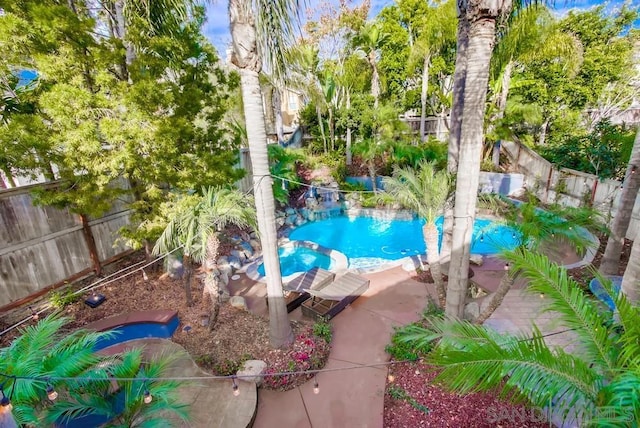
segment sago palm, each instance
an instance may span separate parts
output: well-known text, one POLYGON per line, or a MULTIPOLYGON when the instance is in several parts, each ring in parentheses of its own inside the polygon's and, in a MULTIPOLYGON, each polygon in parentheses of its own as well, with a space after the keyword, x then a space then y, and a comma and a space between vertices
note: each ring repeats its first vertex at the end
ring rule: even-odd
MULTIPOLYGON (((604 227, 599 213, 592 209, 555 206, 548 207, 546 211, 538 208, 535 201, 515 205, 511 202, 498 199, 498 203, 502 203, 504 221, 493 223, 486 232, 499 225, 507 226, 514 231, 513 235, 517 248, 536 251, 545 248, 549 249, 559 243, 565 243, 572 246, 580 255, 589 248, 597 247, 597 243, 591 240, 585 229, 603 231, 604 227)), ((508 264, 505 268, 505 273, 495 293, 488 297, 489 300, 475 322, 480 324, 487 320, 500 305, 513 284, 517 272, 509 269, 508 264)), ((500 252, 499 257, 505 256, 512 250, 506 248, 500 252)))
POLYGON ((551 262, 546 256, 521 248, 505 255, 514 270, 519 271, 529 282, 528 290, 534 296, 543 293, 547 304, 543 309, 557 318, 558 325, 571 330, 575 336, 575 349, 571 354, 559 347, 551 347, 545 342, 543 333, 534 324, 532 334, 500 334, 488 327, 449 318, 429 318, 429 328, 412 326, 403 333, 402 340, 412 344, 418 349, 428 350, 428 345, 436 346, 424 357, 430 363, 443 369, 435 380, 461 394, 482 390, 500 391, 513 399, 525 399, 537 408, 551 408, 553 415, 589 426, 632 426, 640 417, 640 327, 637 321, 640 316, 640 309, 631 306, 622 292, 617 296, 611 292, 610 282, 607 290, 615 302, 618 310, 615 316, 583 292, 575 281, 569 277, 565 269, 551 262))
MULTIPOLYGON (((161 254, 182 247, 184 255, 185 277, 186 285, 190 279, 191 261, 204 264, 207 271, 205 282, 204 295, 209 297, 212 307, 212 326, 217 314, 220 291, 225 292, 221 288, 220 274, 217 268, 218 251, 220 243, 220 233, 227 225, 236 225, 242 227, 255 227, 255 210, 252 203, 252 198, 236 190, 220 188, 208 188, 203 190, 202 197, 184 196, 188 203, 183 204, 172 217, 154 247, 154 254, 161 254)), ((190 287, 185 285, 186 290, 190 287)))
POLYGON ((446 292, 440 266, 439 233, 436 224, 437 217, 441 215, 448 196, 451 190, 451 183, 449 175, 445 170, 437 171, 432 163, 421 161, 416 169, 404 168, 396 168, 392 177, 383 179, 385 190, 396 200, 405 207, 415 211, 417 215, 425 220, 423 228, 423 236, 427 252, 427 260, 437 291, 440 305, 444 308, 446 297, 446 292))
POLYGON ((158 380, 166 374, 176 356, 159 356, 143 362, 141 350, 129 351, 111 357, 94 353, 95 346, 103 339, 113 336, 113 333, 101 333, 79 330, 72 332, 63 330, 70 319, 52 315, 24 329, 8 348, 0 349, 0 372, 10 376, 2 382, 4 393, 11 397, 14 417, 19 424, 31 426, 51 426, 55 423, 79 424, 82 416, 93 415, 109 422, 109 426, 146 427, 171 425, 166 418, 172 415, 183 421, 188 420, 188 406, 179 403, 177 399, 177 383, 158 380), (47 391, 51 385, 58 394, 56 401, 47 400, 47 391), (153 400, 149 403, 143 402, 147 391, 153 400), (117 381, 112 378, 129 378, 135 380, 117 381))

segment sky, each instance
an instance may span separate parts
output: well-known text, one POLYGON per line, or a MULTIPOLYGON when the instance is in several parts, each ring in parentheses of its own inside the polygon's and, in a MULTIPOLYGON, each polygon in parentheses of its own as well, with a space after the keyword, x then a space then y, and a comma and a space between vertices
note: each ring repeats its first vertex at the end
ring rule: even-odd
MULTIPOLYGON (((207 21, 204 27, 204 33, 214 45, 223 59, 226 58, 226 52, 231 40, 229 29, 227 2, 222 0, 218 0, 207 5, 207 21)), ((606 5, 607 10, 613 10, 621 6, 625 0, 611 0, 607 1, 597 0, 556 0, 549 3, 553 3, 553 8, 559 16, 563 16, 567 14, 569 10, 576 9, 587 9, 594 6, 602 4, 606 5)), ((394 0, 371 0, 371 9, 369 14, 370 18, 376 16, 383 7, 393 4, 394 0)), ((640 6, 640 0, 631 0, 630 3, 636 7, 640 6)), ((361 4, 361 0, 354 0, 352 4, 361 4)), ((313 0, 309 0, 310 4, 317 3, 313 0)))

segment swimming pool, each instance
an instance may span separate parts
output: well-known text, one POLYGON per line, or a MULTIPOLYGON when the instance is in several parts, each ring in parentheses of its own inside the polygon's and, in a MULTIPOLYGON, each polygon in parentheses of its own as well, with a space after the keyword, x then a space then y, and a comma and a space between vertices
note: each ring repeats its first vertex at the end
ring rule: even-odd
MULTIPOLYGON (((426 253, 422 232, 423 220, 390 220, 359 216, 340 216, 308 223, 291 231, 288 237, 293 240, 303 240, 316 242, 322 246, 334 249, 346 255, 350 268, 371 265, 374 261, 386 262, 426 253)), ((475 218, 471 254, 494 254, 504 249, 514 248, 518 243, 518 234, 511 228, 497 224, 487 219, 475 218)), ((441 244, 443 218, 441 216, 436 222, 440 235, 441 244)))

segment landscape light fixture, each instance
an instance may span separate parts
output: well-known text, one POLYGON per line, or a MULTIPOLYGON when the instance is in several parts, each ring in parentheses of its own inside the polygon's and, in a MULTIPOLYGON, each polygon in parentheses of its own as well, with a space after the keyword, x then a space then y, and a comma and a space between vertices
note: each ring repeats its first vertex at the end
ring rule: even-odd
POLYGON ((105 296, 99 293, 93 293, 91 296, 84 301, 89 307, 94 308, 98 307, 99 306, 106 300, 105 296))
POLYGON ((319 383, 318 383, 316 375, 314 375, 314 379, 313 392, 314 394, 318 395, 320 391, 319 387, 319 383))
POLYGON ((240 395, 239 387, 235 381, 235 377, 233 377, 231 378, 232 382, 232 387, 233 395, 237 397, 238 396, 240 395))
POLYGON ((48 383, 47 386, 46 390, 47 396, 50 401, 55 401, 58 397, 58 393, 50 383, 48 383))

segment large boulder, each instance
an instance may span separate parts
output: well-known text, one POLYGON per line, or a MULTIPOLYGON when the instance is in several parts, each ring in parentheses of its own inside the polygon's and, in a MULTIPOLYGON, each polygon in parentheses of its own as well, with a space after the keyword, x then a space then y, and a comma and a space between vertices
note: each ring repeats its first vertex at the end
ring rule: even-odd
POLYGON ((228 257, 229 263, 228 263, 233 269, 237 270, 241 268, 242 267, 242 263, 239 255, 237 251, 233 249, 232 254, 228 257), (233 254, 234 252, 237 254, 233 254))
POLYGON ((261 385, 263 378, 262 374, 263 374, 267 367, 266 361, 258 360, 247 360, 242 367, 236 374, 239 378, 246 381, 255 383, 258 387, 261 385))
POLYGON ((248 309, 245 298, 241 296, 231 296, 229 300, 229 304, 233 307, 239 309, 246 310, 244 311, 248 310, 248 309))
POLYGON ((241 252, 242 251, 244 251, 245 255, 247 258, 251 258, 253 256, 254 252, 252 245, 248 242, 247 241, 243 241, 240 245, 241 252))
POLYGON ((182 258, 178 256, 173 252, 166 257, 165 262, 165 269, 170 278, 175 279, 181 279, 184 272, 184 268, 182 258))
POLYGON ((473 321, 479 317, 480 313, 480 308, 477 302, 474 301, 467 304, 464 309, 464 313, 463 316, 465 320, 473 321))
POLYGON ((254 251, 258 251, 261 249, 261 245, 259 240, 255 239, 252 238, 249 242, 254 251))
POLYGON ((483 264, 483 255, 479 254, 471 254, 469 258, 471 264, 478 266, 482 266, 483 264))
POLYGON ((218 265, 218 269, 221 275, 225 275, 228 277, 232 276, 234 271, 233 267, 227 262, 227 263, 220 265, 218 265))

